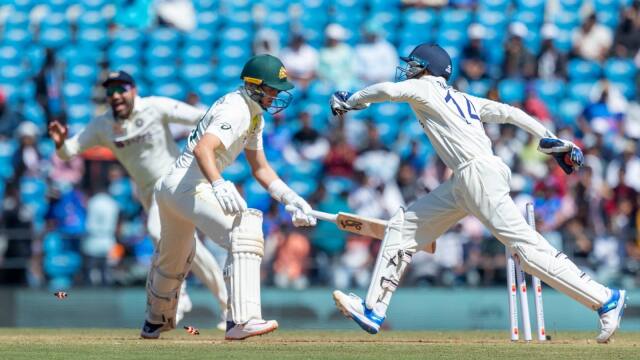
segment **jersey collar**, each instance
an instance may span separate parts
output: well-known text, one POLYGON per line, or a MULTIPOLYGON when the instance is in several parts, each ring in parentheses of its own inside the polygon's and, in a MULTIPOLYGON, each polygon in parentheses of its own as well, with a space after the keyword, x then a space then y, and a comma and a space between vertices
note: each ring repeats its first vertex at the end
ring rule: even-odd
POLYGON ((238 90, 243 97, 249 108, 252 117, 258 115, 262 115, 263 111, 262 107, 255 101, 250 97, 246 90, 243 86, 239 86, 238 90))

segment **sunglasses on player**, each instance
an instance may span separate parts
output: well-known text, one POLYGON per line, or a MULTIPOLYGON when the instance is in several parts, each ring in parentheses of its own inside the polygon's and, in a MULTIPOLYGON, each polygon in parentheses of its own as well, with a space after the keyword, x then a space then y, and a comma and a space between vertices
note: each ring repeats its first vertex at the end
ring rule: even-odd
POLYGON ((128 84, 118 84, 120 85, 116 85, 110 86, 106 88, 106 92, 107 96, 112 96, 115 94, 122 94, 131 90, 132 86, 128 84))

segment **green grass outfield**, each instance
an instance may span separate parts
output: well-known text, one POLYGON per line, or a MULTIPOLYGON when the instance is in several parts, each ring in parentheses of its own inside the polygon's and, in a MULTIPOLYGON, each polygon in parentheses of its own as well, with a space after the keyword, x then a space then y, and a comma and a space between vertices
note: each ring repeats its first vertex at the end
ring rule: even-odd
POLYGON ((596 344, 593 338, 596 332, 561 332, 552 334, 552 341, 545 343, 510 343, 507 331, 456 331, 448 332, 416 331, 410 332, 390 331, 374 336, 358 331, 280 331, 260 337, 234 342, 224 341, 222 331, 200 329, 202 335, 194 336, 181 329, 164 334, 161 340, 139 340, 137 329, 36 329, 2 328, 0 332, 0 358, 5 359, 179 359, 400 359, 514 359, 640 359, 640 333, 630 333, 620 332, 612 343, 604 345, 596 344))

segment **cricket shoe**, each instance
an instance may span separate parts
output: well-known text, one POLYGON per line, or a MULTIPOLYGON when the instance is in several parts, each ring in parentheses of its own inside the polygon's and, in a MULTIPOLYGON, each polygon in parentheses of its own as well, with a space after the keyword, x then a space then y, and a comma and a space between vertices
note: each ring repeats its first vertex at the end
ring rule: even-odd
POLYGON ((191 311, 193 307, 192 302, 186 290, 186 287, 183 287, 180 293, 179 299, 176 311, 176 325, 184 318, 185 314, 191 311))
POLYGON ((140 336, 145 339, 157 339, 160 337, 160 333, 162 332, 171 330, 169 324, 155 324, 145 320, 140 336))
POLYGON ((274 320, 252 319, 243 324, 236 324, 231 321, 227 321, 227 328, 225 336, 225 340, 242 340, 254 336, 262 335, 274 331, 278 328, 278 323, 274 320))
POLYGON ((366 307, 364 302, 361 298, 354 294, 347 295, 337 289, 333 293, 333 297, 337 307, 341 311, 343 315, 354 320, 362 329, 371 334, 378 334, 381 325, 385 319, 385 316, 381 316, 375 313, 375 311, 366 307))
POLYGON ((600 333, 596 339, 598 343, 608 343, 610 339, 618 328, 619 328, 622 315, 626 306, 626 291, 614 289, 613 288, 611 298, 598 310, 600 326, 600 333))

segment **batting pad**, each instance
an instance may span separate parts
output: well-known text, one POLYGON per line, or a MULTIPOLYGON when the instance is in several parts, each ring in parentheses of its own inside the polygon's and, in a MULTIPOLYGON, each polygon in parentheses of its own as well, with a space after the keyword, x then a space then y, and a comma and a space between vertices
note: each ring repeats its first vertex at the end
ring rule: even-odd
POLYGON ((377 257, 366 299, 366 308, 373 309, 376 303, 381 302, 388 306, 392 295, 398 286, 401 278, 412 258, 412 256, 417 250, 417 244, 415 240, 407 241, 403 241, 402 230, 404 222, 404 209, 400 208, 389 221, 381 247, 377 257))
POLYGON ((262 229, 262 213, 254 209, 248 209, 241 214, 230 234, 231 239, 231 254, 225 268, 224 274, 229 296, 228 305, 231 320, 237 324, 243 324, 252 319, 262 319, 260 295, 260 267, 264 252, 264 243, 262 229))
POLYGON ((610 295, 609 291, 606 287, 591 279, 586 273, 582 271, 563 253, 552 247, 540 234, 536 233, 538 240, 535 244, 527 243, 523 242, 512 245, 521 266, 524 271, 537 277, 547 284, 560 291, 593 310, 597 310, 609 299, 610 295))
POLYGON ((183 281, 188 273, 195 253, 194 249, 189 256, 183 272, 176 274, 168 274, 161 271, 157 265, 158 253, 154 254, 151 268, 148 276, 146 285, 147 295, 147 320, 152 323, 157 324, 164 324, 164 328, 168 329, 172 329, 176 327, 176 314, 178 302, 183 281))

